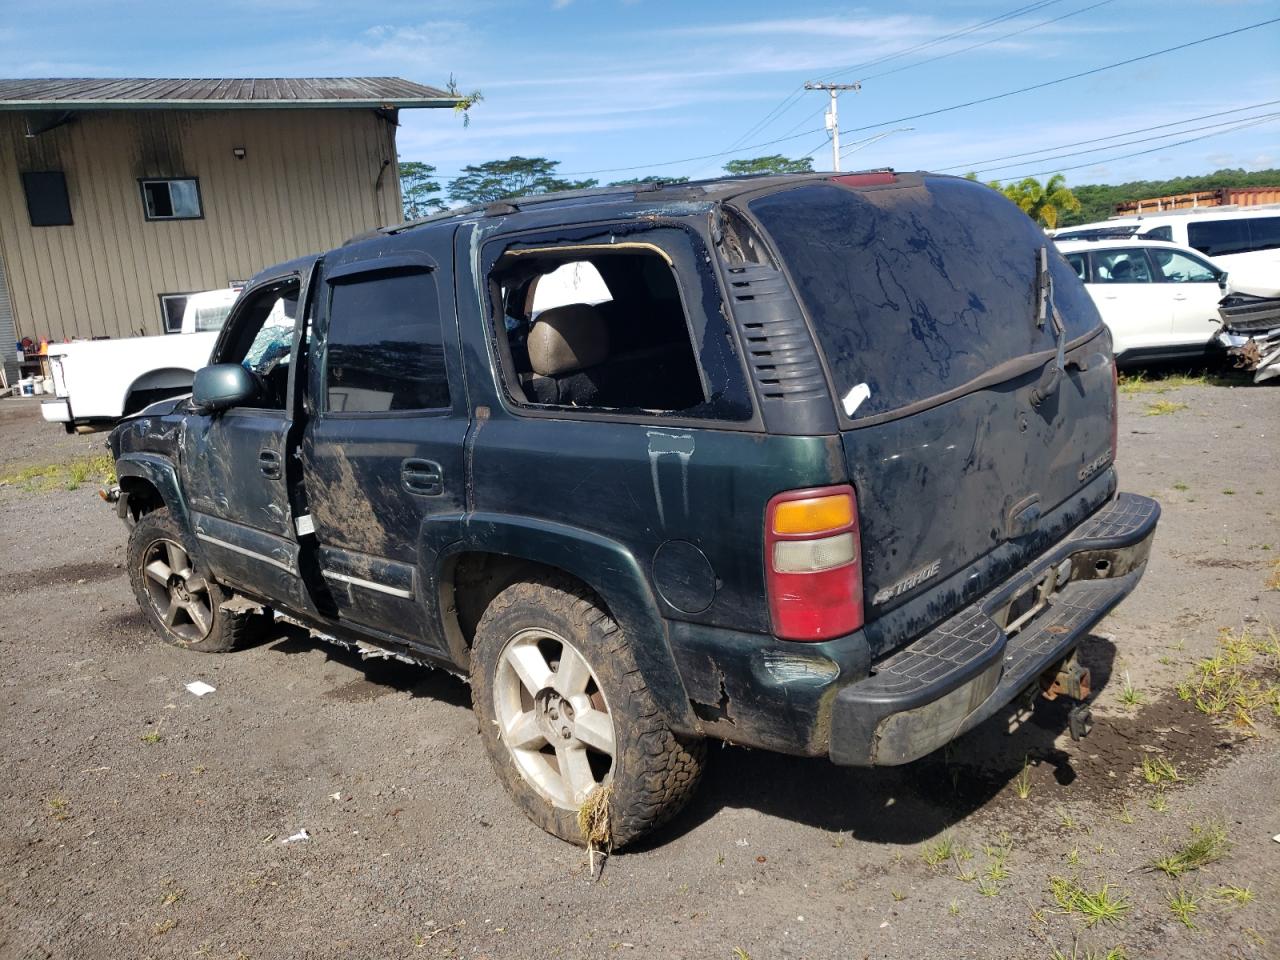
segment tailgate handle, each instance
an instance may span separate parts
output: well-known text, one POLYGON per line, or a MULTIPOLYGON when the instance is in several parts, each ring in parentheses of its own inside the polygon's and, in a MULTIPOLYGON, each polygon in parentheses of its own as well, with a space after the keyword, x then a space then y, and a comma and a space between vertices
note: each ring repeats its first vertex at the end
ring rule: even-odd
POLYGON ((443 491, 443 469, 437 462, 415 458, 409 458, 402 461, 401 470, 402 484, 405 490, 413 494, 432 496, 440 495, 443 491))
POLYGON ((1014 539, 1024 536, 1037 526, 1042 514, 1038 495, 1033 495, 1016 503, 1009 509, 1006 519, 1006 536, 1010 539, 1014 539))

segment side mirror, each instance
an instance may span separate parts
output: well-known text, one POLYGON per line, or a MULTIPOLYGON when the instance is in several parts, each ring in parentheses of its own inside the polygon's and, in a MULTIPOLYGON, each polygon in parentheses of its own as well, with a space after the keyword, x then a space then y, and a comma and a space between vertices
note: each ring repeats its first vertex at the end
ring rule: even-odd
POLYGON ((258 384, 253 375, 240 364, 226 363, 203 367, 195 373, 192 386, 192 403, 203 412, 215 412, 246 404, 254 400, 258 394, 258 384))
POLYGON ((1218 285, 1221 291, 1225 294, 1228 288, 1228 274, 1225 270, 1218 273, 1217 280, 1218 285))

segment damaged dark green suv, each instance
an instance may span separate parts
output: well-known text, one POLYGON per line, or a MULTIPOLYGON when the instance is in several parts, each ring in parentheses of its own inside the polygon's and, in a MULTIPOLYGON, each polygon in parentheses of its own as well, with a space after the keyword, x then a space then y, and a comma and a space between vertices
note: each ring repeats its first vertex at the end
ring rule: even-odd
MULTIPOLYGON (((1160 508, 1150 499, 1117 492, 1115 371, 1108 335, 1082 285, 1042 233, 1013 205, 981 184, 940 176, 879 171, 639 186, 519 199, 402 225, 263 272, 245 288, 191 394, 152 406, 114 430, 119 515, 130 525, 129 567, 138 601, 163 639, 196 650, 225 651, 266 612, 361 652, 442 666, 470 679, 481 732, 500 779, 533 822, 568 841, 581 841, 575 816, 588 797, 607 786, 614 844, 631 842, 677 813, 700 779, 707 737, 851 765, 902 764, 931 752, 1041 685, 1088 703, 1088 676, 1073 655, 1082 638, 1141 578, 1160 508)), ((1073 713, 1073 733, 1088 729, 1084 705, 1073 713)))

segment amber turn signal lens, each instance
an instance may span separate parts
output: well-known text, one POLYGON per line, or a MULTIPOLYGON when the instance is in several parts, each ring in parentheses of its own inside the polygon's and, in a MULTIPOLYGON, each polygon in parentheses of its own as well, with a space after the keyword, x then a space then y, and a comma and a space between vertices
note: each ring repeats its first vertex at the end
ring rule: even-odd
POLYGON ((847 494, 834 495, 784 501, 777 504, 774 510, 773 521, 774 532, 778 534, 802 534, 817 533, 844 528, 853 522, 854 516, 853 498, 847 494))

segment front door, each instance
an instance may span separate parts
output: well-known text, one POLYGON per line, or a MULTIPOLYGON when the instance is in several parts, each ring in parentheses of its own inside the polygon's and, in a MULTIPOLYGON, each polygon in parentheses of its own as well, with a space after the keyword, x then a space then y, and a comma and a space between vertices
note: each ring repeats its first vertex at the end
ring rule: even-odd
POLYGON ((1170 342, 1172 322, 1168 288, 1154 282, 1152 267, 1142 247, 1092 250, 1092 282, 1088 287, 1103 319, 1111 331, 1116 356, 1131 350, 1141 351, 1166 347, 1170 342))
POLYGON ((434 621, 430 557, 424 555, 422 525, 432 516, 458 516, 465 510, 464 443, 468 427, 466 396, 462 389, 456 316, 452 306, 451 251, 422 249, 431 243, 408 236, 375 240, 345 248, 342 259, 326 264, 317 293, 317 339, 324 347, 308 378, 310 419, 302 437, 301 453, 308 505, 315 531, 321 577, 338 618, 369 632, 443 648, 429 624, 434 621))
POLYGON ((292 419, 286 405, 301 281, 296 273, 256 285, 239 302, 217 347, 214 362, 241 363, 257 375, 260 389, 252 404, 217 413, 188 415, 182 443, 182 472, 195 534, 216 578, 256 593, 302 606, 305 596, 298 568, 298 546, 292 523, 286 472, 286 443, 292 419))
POLYGON ((1218 304, 1223 295, 1218 283, 1219 272, 1203 259, 1172 249, 1151 248, 1150 252, 1157 268, 1157 278, 1167 285, 1165 289, 1172 293, 1172 339, 1174 343, 1191 347, 1206 347, 1219 326, 1218 304))

